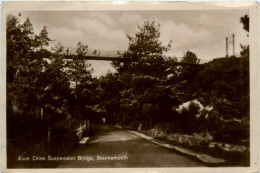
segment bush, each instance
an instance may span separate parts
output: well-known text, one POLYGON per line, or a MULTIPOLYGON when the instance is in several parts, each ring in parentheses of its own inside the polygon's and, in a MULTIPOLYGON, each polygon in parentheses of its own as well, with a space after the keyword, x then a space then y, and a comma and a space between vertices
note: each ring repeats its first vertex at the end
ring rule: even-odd
POLYGON ((149 134, 152 136, 156 138, 164 138, 168 136, 173 132, 174 132, 175 128, 175 125, 172 123, 168 122, 164 122, 162 123, 156 124, 153 129, 152 128, 149 132, 149 134))
POLYGON ((198 119, 197 114, 198 116, 200 108, 199 105, 193 102, 191 102, 188 107, 186 107, 182 108, 180 115, 179 121, 181 125, 180 124, 181 129, 180 130, 185 133, 190 133, 198 131, 197 121, 198 119))
POLYGON ((210 142, 211 142, 213 138, 211 134, 206 131, 205 132, 199 133, 194 133, 191 135, 182 134, 176 133, 171 135, 171 140, 179 144, 186 145, 186 146, 207 147, 209 143, 210 142))
POLYGON ((139 124, 140 122, 136 120, 134 121, 132 121, 128 126, 129 129, 134 130, 138 130, 139 124))

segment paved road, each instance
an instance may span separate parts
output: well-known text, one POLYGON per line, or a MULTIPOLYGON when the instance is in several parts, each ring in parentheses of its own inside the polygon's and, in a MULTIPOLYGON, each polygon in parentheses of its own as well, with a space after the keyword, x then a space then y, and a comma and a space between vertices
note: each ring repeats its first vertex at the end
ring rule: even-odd
POLYGON ((123 130, 113 129, 108 129, 92 137, 88 144, 80 145, 74 152, 70 154, 71 157, 75 157, 77 159, 74 161, 59 161, 58 168, 85 168, 89 167, 104 168, 129 167, 127 168, 136 167, 194 167, 205 166, 200 163, 196 161, 186 157, 167 149, 152 143, 146 140, 136 136, 128 132, 123 130), (78 160, 78 156, 82 156, 85 160, 78 160))

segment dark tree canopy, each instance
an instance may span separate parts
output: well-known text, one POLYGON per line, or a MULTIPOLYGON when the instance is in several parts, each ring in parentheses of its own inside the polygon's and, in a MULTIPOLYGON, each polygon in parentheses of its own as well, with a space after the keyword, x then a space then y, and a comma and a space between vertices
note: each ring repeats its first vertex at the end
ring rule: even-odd
MULTIPOLYGON (((248 15, 244 15, 244 16, 240 18, 240 23, 244 24, 243 25, 243 29, 247 31, 248 33, 249 31, 249 17, 248 15)), ((242 49, 242 51, 240 53, 241 57, 249 59, 249 45, 240 45, 242 49)))
POLYGON ((161 41, 159 39, 160 35, 159 28, 160 30, 160 25, 153 22, 145 21, 147 22, 144 22, 143 26, 138 26, 139 30, 135 35, 134 37, 126 35, 128 36, 129 42, 128 50, 121 55, 125 60, 126 58, 126 62, 122 63, 118 62, 114 62, 114 67, 120 72, 127 71, 129 72, 138 74, 139 73, 144 73, 151 74, 151 73, 156 71, 161 73, 163 69, 159 69, 162 67, 163 59, 164 58, 163 53, 168 50, 168 48, 162 45, 161 41))
POLYGON ((37 38, 39 43, 40 43, 41 49, 44 48, 44 47, 49 45, 49 43, 51 40, 48 35, 47 26, 44 26, 39 35, 37 38))
POLYGON ((243 29, 247 31, 248 33, 249 31, 249 17, 247 14, 245 15, 244 16, 240 18, 240 23, 244 24, 243 25, 243 29))
POLYGON ((188 51, 184 53, 184 58, 183 56, 182 62, 186 63, 190 63, 195 64, 199 63, 199 59, 197 58, 196 54, 190 51, 188 51))

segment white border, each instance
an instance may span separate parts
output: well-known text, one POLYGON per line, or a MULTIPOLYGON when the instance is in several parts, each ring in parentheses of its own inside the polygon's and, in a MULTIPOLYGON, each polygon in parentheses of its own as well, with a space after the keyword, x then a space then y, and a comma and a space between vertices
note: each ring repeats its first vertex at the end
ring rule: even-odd
POLYGON ((192 172, 196 173, 207 172, 218 172, 225 173, 236 172, 234 173, 258 172, 259 160, 259 100, 260 96, 259 91, 259 49, 260 51, 259 42, 259 4, 255 2, 161 2, 122 2, 124 1, 110 2, 106 1, 102 2, 70 2, 66 1, 62 2, 47 1, 43 2, 3 2, 2 7, 2 39, 1 78, 1 147, 1 163, 2 171, 7 172, 55 172, 93 172, 121 172, 133 172, 137 173, 142 172, 147 172, 151 173, 156 172, 192 172), (8 12, 15 11, 83 11, 87 10, 91 11, 114 10, 224 10, 243 9, 248 9, 250 18, 250 87, 250 159, 251 167, 231 167, 203 168, 199 167, 185 168, 108 168, 88 168, 66 169, 9 169, 7 171, 5 167, 6 163, 6 126, 6 81, 6 40, 5 36, 6 26, 6 17, 8 12))

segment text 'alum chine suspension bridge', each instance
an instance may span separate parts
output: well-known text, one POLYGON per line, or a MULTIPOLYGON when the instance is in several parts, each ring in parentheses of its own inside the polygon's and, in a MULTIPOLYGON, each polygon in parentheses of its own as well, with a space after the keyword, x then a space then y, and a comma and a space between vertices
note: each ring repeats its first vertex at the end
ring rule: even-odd
MULTIPOLYGON (((124 61, 126 60, 122 57, 120 56, 126 51, 118 50, 107 50, 91 49, 87 49, 86 53, 84 54, 83 59, 88 60, 92 60, 111 61, 124 61)), ((181 51, 188 50, 200 47, 202 47, 218 43, 223 41, 224 39, 219 39, 217 40, 205 43, 178 47, 174 47, 168 52, 181 51)), ((210 61, 210 60, 197 59, 199 60, 197 64, 187 63, 181 62, 181 59, 177 59, 177 61, 173 63, 176 65, 180 65, 197 66, 202 66, 206 63, 210 61)), ((78 49, 74 47, 63 47, 65 48, 63 52, 63 53, 66 57, 70 58, 74 56, 77 56, 76 50, 78 49)), ((232 42, 228 42, 227 39, 231 39, 228 37, 227 36, 225 40, 226 41, 226 55, 227 57, 228 55, 228 44, 233 43, 233 53, 235 56, 234 41, 235 34, 232 35, 233 40, 232 42)))

